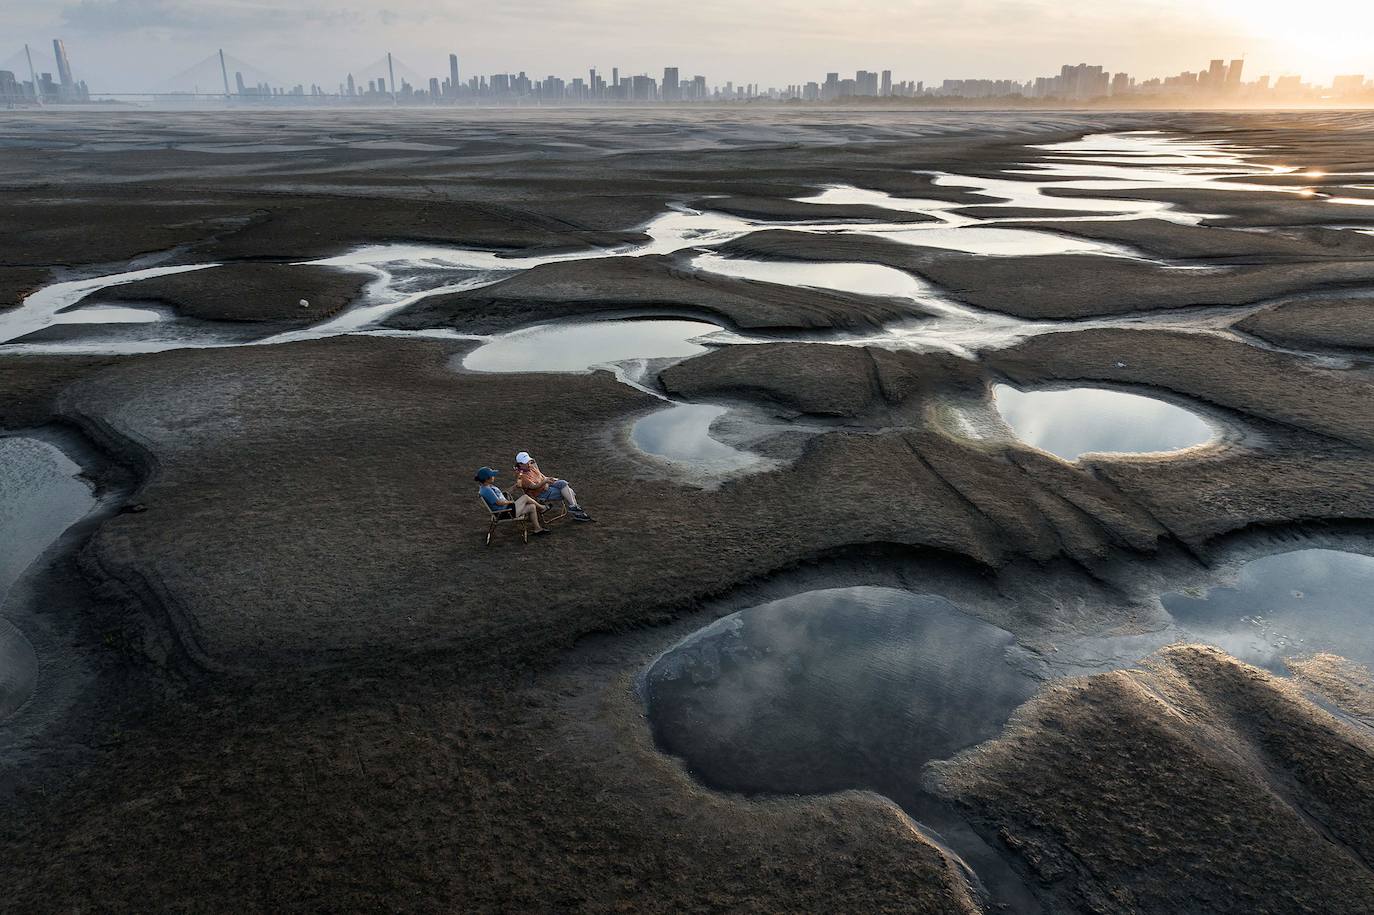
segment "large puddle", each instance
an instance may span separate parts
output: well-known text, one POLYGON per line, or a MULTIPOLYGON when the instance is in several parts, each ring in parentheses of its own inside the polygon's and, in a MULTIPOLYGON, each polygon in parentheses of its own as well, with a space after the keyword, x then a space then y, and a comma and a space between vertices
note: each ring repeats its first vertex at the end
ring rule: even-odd
POLYGON ((751 794, 812 794, 867 787, 894 800, 968 862, 996 896, 1020 910, 1034 908, 1024 890, 995 855, 954 814, 922 789, 923 766, 998 734, 1012 711, 1038 686, 1010 633, 968 616, 942 598, 883 588, 862 587, 808 592, 726 616, 668 650, 645 671, 642 687, 655 737, 666 751, 681 758, 695 775, 714 788, 751 794))
POLYGON ((593 368, 636 359, 683 358, 700 354, 708 348, 699 339, 722 332, 721 326, 701 321, 648 319, 581 323, 555 323, 534 326, 493 337, 461 359, 461 365, 465 370, 480 372, 549 372, 553 373, 586 372, 593 368))
POLYGON ((641 451, 671 463, 682 465, 689 475, 712 478, 722 478, 745 472, 756 472, 775 465, 773 461, 750 452, 733 447, 712 436, 710 427, 729 412, 729 408, 717 405, 682 403, 665 407, 634 422, 630 431, 631 442, 641 451))
POLYGON ((994 386, 995 407, 1020 440, 1069 461, 1094 453, 1168 453, 1187 449, 1210 442, 1217 434, 1211 425, 1195 413, 1164 401, 1139 395, 1098 388, 1022 391, 1008 385, 994 386))
POLYGON ((919 791, 920 767, 997 734, 1012 710, 1032 694, 1037 682, 1013 661, 1013 635, 970 617, 942 598, 883 588, 863 587, 808 592, 726 616, 667 651, 646 673, 645 687, 654 727, 664 746, 712 785, 741 792, 816 793, 871 786, 905 797, 919 791))
MULTIPOLYGON (((96 504, 91 488, 77 477, 81 469, 56 447, 42 440, 23 437, 0 437, 0 614, 4 612, 7 595, 26 569, 72 524, 84 517, 96 504)), ((33 693, 39 664, 31 644, 17 627, 0 615, 0 721, 17 711, 33 693)))
POLYGON ((1163 595, 1160 602, 1189 637, 1213 645, 1246 662, 1284 674, 1282 659, 1328 651, 1374 669, 1374 557, 1329 549, 1306 549, 1255 559, 1239 567, 1234 580, 1198 593, 1173 592, 1163 595))
POLYGON ((760 261, 738 258, 729 258, 709 252, 698 256, 689 263, 695 269, 731 277, 776 284, 832 290, 881 297, 912 299, 936 294, 932 286, 900 270, 888 266, 858 263, 831 263, 780 261, 760 261))

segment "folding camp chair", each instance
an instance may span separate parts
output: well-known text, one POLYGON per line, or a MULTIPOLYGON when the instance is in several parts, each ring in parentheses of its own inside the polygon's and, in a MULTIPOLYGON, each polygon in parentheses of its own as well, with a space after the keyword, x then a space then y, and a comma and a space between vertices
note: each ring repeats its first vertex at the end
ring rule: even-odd
MULTIPOLYGON (((513 507, 494 509, 479 495, 479 500, 489 516, 489 525, 486 535, 485 544, 489 546, 499 525, 506 523, 515 522, 519 525, 523 542, 528 543, 530 526, 526 520, 516 516, 513 507)), ((570 513, 566 503, 559 498, 548 502, 540 503, 541 511, 547 511, 551 513, 541 517, 541 522, 546 525, 564 519, 570 513), (553 505, 560 506, 560 510, 554 511, 553 505)), ((508 501, 515 501, 508 492, 502 492, 508 501)))
MULTIPOLYGON (((485 544, 489 546, 496 531, 501 524, 514 522, 519 525, 523 542, 528 544, 529 526, 525 519, 516 517, 513 506, 493 509, 479 493, 479 500, 489 516, 489 526, 486 533, 485 544)), ((509 495, 503 492, 504 496, 509 500, 509 495)))

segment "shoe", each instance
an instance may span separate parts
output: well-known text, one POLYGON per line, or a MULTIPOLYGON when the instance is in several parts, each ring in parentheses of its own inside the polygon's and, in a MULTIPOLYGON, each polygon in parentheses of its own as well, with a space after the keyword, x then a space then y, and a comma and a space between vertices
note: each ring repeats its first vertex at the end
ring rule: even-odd
POLYGON ((551 533, 550 529, 546 528, 531 531, 532 535, 538 535, 547 534, 551 533))
POLYGON ((579 508, 569 509, 569 511, 576 520, 582 522, 591 522, 595 520, 583 510, 579 508))

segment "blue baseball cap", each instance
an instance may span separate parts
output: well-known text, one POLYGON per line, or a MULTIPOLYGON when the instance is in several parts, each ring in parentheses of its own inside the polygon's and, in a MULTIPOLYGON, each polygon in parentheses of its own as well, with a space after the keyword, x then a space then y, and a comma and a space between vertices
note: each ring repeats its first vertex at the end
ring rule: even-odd
POLYGON ((479 482, 485 482, 490 480, 499 475, 499 471, 487 466, 484 466, 476 472, 475 480, 479 482))

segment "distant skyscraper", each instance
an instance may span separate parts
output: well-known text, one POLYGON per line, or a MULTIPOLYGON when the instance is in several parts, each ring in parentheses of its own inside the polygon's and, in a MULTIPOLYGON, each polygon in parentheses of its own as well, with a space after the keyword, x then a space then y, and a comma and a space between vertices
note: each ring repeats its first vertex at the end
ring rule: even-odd
POLYGON ((883 70, 881 73, 881 82, 879 94, 885 97, 892 95, 892 70, 883 70))
POLYGON ((1244 63, 1244 59, 1233 59, 1230 64, 1226 74, 1226 83, 1229 88, 1239 88, 1241 82, 1244 63))
POLYGON ((458 58, 456 54, 449 54, 449 63, 451 92, 457 94, 457 88, 460 84, 459 73, 458 58))
POLYGON ((353 75, 349 73, 346 80, 346 92, 348 97, 354 97, 356 94, 356 84, 353 75))
POLYGON ((0 104, 17 104, 24 101, 24 92, 14 72, 6 70, 0 70, 0 104))
POLYGON ((1333 80, 1332 86, 1333 94, 1340 96, 1358 95, 1364 88, 1364 74, 1359 74, 1337 75, 1333 80))
POLYGON ((56 60, 61 97, 65 100, 71 100, 75 94, 75 83, 66 50, 62 40, 55 38, 53 42, 54 53, 56 60))
POLYGON ((661 90, 661 96, 664 101, 678 101, 681 97, 679 87, 679 69, 675 67, 665 67, 661 90))
POLYGON ((1110 75, 1100 66, 1090 66, 1082 63, 1076 66, 1070 65, 1062 66, 1058 85, 1052 93, 1067 99, 1086 99, 1105 96, 1109 93, 1110 75))
POLYGON ((1224 60, 1220 59, 1212 59, 1206 76, 1209 87, 1213 90, 1217 90, 1221 88, 1226 80, 1226 76, 1227 68, 1224 60))

